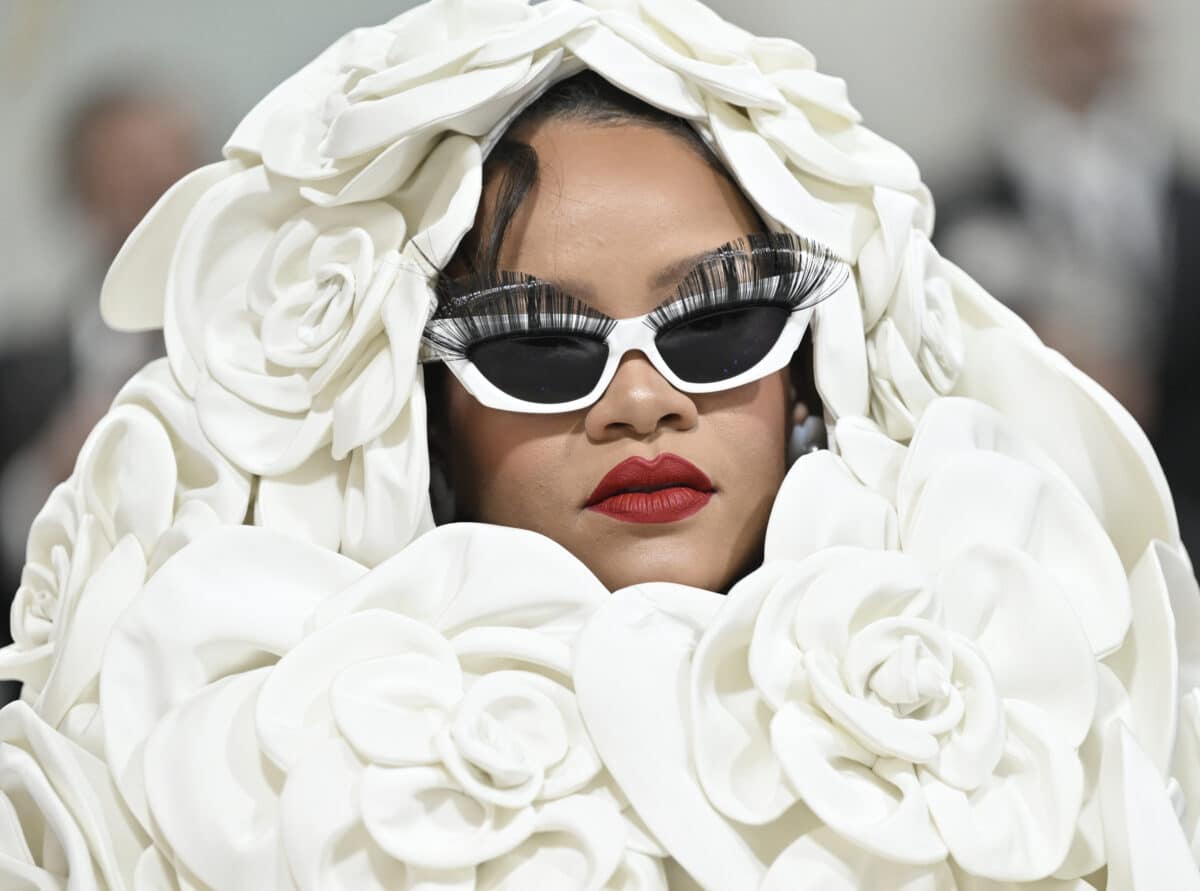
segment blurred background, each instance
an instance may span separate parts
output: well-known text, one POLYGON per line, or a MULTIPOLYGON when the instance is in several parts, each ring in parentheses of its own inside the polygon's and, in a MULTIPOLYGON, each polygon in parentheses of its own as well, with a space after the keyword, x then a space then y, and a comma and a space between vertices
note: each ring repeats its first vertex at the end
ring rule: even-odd
MULTIPOLYGON (((719 13, 754 32, 792 37, 815 51, 823 70, 848 79, 851 98, 871 127, 912 152, 938 199, 938 245, 1035 326, 1045 339, 1116 394, 1148 431, 1166 467, 1193 554, 1200 551, 1200 417, 1200 347, 1192 346, 1200 331, 1200 52, 1200 4, 1193 0, 905 0, 708 0, 719 13)), ((8 135, 0 144, 0 606, 18 584, 27 527, 54 484, 69 474, 78 448, 124 378, 162 350, 158 335, 123 335, 105 331, 96 308, 103 273, 122 240, 163 190, 186 171, 216 158, 225 136, 256 100, 351 26, 380 23, 413 5, 405 0, 206 0, 4 0, 0 5, 0 115, 8 135)))

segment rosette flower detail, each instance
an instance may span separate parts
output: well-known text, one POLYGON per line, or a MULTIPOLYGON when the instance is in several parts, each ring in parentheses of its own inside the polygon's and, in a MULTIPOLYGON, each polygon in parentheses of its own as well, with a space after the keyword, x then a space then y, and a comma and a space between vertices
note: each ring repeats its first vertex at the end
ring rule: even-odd
POLYGON ((830 548, 797 564, 769 563, 731 592, 730 606, 697 646, 692 684, 698 773, 714 806, 734 819, 757 824, 772 822, 800 799, 828 826, 860 847, 897 863, 936 863, 950 854, 967 872, 995 879, 1027 881, 1050 875, 1064 859, 1083 799, 1083 773, 1077 752, 1090 726, 1096 693, 1094 657, 1069 604, 1026 555, 981 547, 965 551, 935 575, 909 555, 852 548, 830 548), (746 675, 762 718, 749 742, 765 759, 756 772, 741 764, 746 750, 729 743, 749 730, 735 719, 727 684, 738 670, 746 675))
POLYGON ((104 643, 116 618, 163 562, 183 545, 220 526, 240 523, 247 512, 250 479, 227 462, 199 431, 194 405, 180 392, 165 361, 157 361, 139 372, 118 395, 113 408, 88 436, 71 477, 57 487, 31 527, 25 565, 10 617, 14 643, 0 651, 0 675, 25 682, 24 698, 55 727, 77 706, 68 731, 75 737, 83 733, 95 713, 95 684, 104 643))
POLYGON ((231 530, 179 553, 149 585, 113 637, 101 682, 110 757, 122 792, 164 850, 208 887, 385 888, 666 888, 660 851, 629 817, 582 724, 570 679, 572 641, 583 620, 606 595, 601 585, 564 550, 533 533, 462 524, 429 533, 371 572, 336 554, 260 529, 231 530), (537 565, 537 582, 517 567, 537 565))
POLYGON ((420 333, 430 305, 426 271, 420 249, 411 245, 410 218, 430 232, 463 195, 473 207, 479 184, 461 164, 479 155, 473 142, 449 140, 429 157, 405 188, 383 200, 339 208, 314 207, 301 196, 299 183, 272 178, 262 166, 228 162, 201 170, 177 184, 132 238, 110 272, 112 287, 151 287, 166 295, 162 321, 172 371, 194 403, 204 435, 241 471, 261 477, 253 520, 374 564, 430 526, 424 397, 416 359, 420 333), (147 264, 144 250, 171 256, 170 265, 147 264), (173 220, 181 227, 167 244, 173 220))

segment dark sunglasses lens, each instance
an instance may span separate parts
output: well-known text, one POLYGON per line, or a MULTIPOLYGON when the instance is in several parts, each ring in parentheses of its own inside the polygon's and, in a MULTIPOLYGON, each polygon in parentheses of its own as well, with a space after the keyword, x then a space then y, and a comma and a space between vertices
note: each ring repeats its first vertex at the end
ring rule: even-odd
POLYGON ((590 393, 600 378, 609 353, 605 343, 587 338, 561 335, 513 335, 483 341, 469 350, 468 358, 491 383, 510 396, 533 403, 554 404, 570 402, 590 393))
POLYGON ((675 325, 657 334, 656 345, 662 358, 677 376, 688 383, 704 384, 730 379, 752 368, 763 360, 779 340, 790 315, 789 309, 773 306, 750 306, 716 311, 675 325))

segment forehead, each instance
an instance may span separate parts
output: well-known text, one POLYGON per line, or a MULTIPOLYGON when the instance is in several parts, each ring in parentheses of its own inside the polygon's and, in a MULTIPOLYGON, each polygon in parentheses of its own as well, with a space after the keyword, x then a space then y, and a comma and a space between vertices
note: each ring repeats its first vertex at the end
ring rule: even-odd
MULTIPOLYGON (((498 258, 500 267, 550 280, 607 314, 620 318, 647 313, 665 297, 688 270, 680 267, 689 258, 763 227, 758 215, 730 179, 712 167, 690 143, 663 129, 637 124, 599 125, 550 119, 520 134, 538 155, 538 180, 513 218, 498 258)), ((498 177, 489 177, 479 219, 486 228, 497 198, 498 177)))

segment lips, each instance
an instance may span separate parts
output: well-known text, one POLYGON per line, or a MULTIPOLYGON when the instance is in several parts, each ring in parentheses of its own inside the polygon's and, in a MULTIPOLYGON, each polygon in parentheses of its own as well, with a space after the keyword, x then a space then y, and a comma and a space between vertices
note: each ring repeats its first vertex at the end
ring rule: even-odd
POLYGON ((709 502, 714 490, 711 480, 698 467, 676 455, 665 452, 652 460, 636 457, 623 461, 607 473, 586 501, 586 508, 622 521, 640 523, 667 523, 681 520, 698 512, 709 502))

